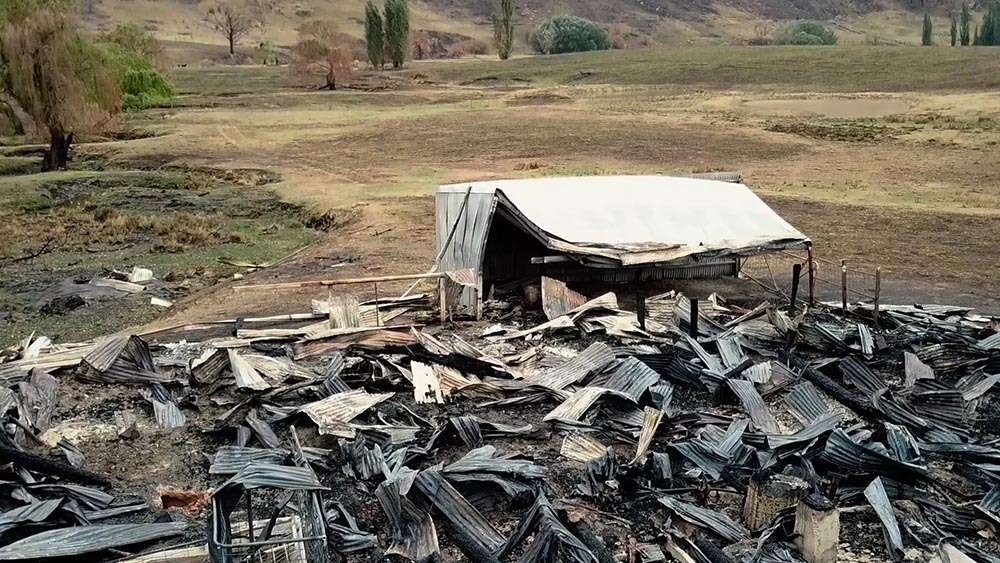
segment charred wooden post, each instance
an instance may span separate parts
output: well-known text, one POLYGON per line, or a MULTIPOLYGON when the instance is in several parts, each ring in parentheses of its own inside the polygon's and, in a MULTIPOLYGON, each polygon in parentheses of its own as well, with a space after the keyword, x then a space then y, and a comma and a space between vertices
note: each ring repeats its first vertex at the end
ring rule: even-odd
POLYGON ((794 264, 792 268, 792 285, 790 299, 790 305, 793 310, 796 308, 796 304, 798 292, 802 266, 801 264, 794 264))
POLYGON ((876 267, 875 272, 873 314, 873 318, 874 326, 878 329, 879 315, 880 293, 880 267, 876 267))
POLYGON ((809 305, 811 306, 815 305, 815 282, 816 266, 812 247, 807 248, 808 272, 808 279, 809 305))
POLYGON ((380 315, 379 302, 379 295, 378 286, 377 282, 373 282, 375 301, 376 326, 382 326, 380 315))
POLYGON ((842 310, 846 315, 848 304, 848 272, 846 262, 846 260, 841 260, 841 272, 842 306, 842 310))
POLYGON ((635 285, 636 301, 636 311, 638 324, 642 330, 646 330, 646 305, 645 294, 643 290, 641 278, 641 270, 636 273, 635 285))
POLYGON ((697 338, 698 334, 698 313, 699 299, 690 299, 689 335, 693 338, 697 338))
POLYGON ((439 290, 440 323, 444 323, 447 319, 448 308, 447 304, 446 277, 441 277, 438 282, 439 290))
POLYGON ((778 474, 774 475, 766 475, 762 473, 757 473, 750 479, 743 509, 744 524, 750 529, 755 530, 760 529, 767 525, 779 511, 795 506, 798 502, 809 490, 808 483, 797 477, 778 474))
POLYGON ((794 530, 796 535, 795 543, 805 560, 810 563, 836 563, 838 555, 840 525, 838 509, 825 497, 814 493, 800 500, 797 506, 794 530))

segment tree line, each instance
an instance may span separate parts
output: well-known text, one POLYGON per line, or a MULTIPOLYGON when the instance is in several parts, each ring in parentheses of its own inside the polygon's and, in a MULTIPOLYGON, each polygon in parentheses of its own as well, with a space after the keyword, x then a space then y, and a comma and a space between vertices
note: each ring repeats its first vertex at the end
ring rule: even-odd
MULTIPOLYGON (((949 34, 951 46, 1000 46, 1000 0, 992 0, 987 6, 981 23, 977 25, 974 21, 974 16, 968 3, 964 2, 959 10, 952 10, 950 14, 950 23, 949 34)), ((933 21, 929 13, 925 10, 921 33, 921 43, 925 46, 930 46, 934 44, 933 31, 933 21)))

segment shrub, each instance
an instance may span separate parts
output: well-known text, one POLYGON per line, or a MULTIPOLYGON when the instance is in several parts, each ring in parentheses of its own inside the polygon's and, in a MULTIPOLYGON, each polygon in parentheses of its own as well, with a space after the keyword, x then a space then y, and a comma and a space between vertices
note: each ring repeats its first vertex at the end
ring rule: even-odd
POLYGON ((446 48, 446 57, 451 58, 459 58, 468 55, 485 55, 489 53, 489 45, 484 41, 470 38, 450 45, 446 48))
POLYGON ((815 22, 800 22, 786 27, 775 39, 775 44, 794 45, 833 45, 837 43, 837 34, 822 24, 815 22))
POLYGON ((605 30, 592 21, 575 16, 566 15, 552 17, 540 24, 534 31, 531 36, 530 42, 535 51, 544 54, 552 54, 611 49, 611 43, 605 30))
POLYGON ((98 45, 104 63, 118 80, 122 95, 122 108, 128 111, 141 110, 170 100, 175 94, 173 88, 167 79, 155 69, 151 61, 140 53, 131 51, 116 43, 102 43, 98 45))
POLYGON ((98 40, 104 43, 114 43, 126 50, 142 55, 158 68, 165 68, 165 64, 162 46, 149 31, 144 30, 135 24, 118 24, 113 31, 99 35, 98 40))

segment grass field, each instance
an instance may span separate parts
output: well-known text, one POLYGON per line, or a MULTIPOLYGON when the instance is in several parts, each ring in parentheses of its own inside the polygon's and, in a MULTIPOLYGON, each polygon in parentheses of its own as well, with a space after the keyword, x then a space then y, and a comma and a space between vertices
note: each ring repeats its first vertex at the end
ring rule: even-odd
MULTIPOLYGON (((846 48, 709 48, 669 49, 516 59, 503 63, 469 60, 412 64, 400 72, 362 73, 355 89, 324 93, 288 87, 284 69, 271 67, 184 69, 174 75, 182 95, 170 106, 131 117, 132 126, 157 134, 143 139, 80 146, 81 158, 110 170, 267 170, 279 179, 269 186, 284 200, 319 213, 330 212, 339 229, 288 240, 283 250, 316 235, 319 242, 291 263, 247 277, 266 279, 327 275, 334 264, 338 275, 411 272, 426 269, 433 256, 432 190, 440 183, 480 179, 550 175, 681 173, 712 170, 740 170, 751 187, 815 241, 818 255, 868 269, 881 265, 891 300, 958 302, 999 310, 996 281, 1000 267, 1000 94, 992 49, 846 48)), ((223 287, 193 301, 162 322, 305 309, 310 295, 236 295, 223 287)), ((21 183, 24 177, 0 180, 0 199, 6 207, 30 204, 34 191, 4 190, 4 182, 21 183)))

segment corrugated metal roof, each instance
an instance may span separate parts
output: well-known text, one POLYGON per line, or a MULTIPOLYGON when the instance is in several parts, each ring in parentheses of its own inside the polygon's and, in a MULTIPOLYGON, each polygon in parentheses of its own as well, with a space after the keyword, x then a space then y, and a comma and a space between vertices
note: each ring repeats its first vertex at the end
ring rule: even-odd
MULTIPOLYGON (((472 194, 497 194, 500 203, 548 238, 550 247, 559 250, 614 258, 626 265, 678 260, 695 254, 736 251, 766 247, 783 248, 806 245, 810 240, 774 212, 745 185, 708 180, 665 176, 596 176, 592 177, 561 177, 466 183, 439 187, 439 194, 455 194, 454 199, 463 198, 471 186, 472 194)), ((462 239, 456 235, 454 245, 463 246, 462 239)))

